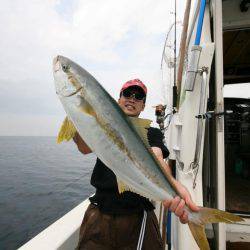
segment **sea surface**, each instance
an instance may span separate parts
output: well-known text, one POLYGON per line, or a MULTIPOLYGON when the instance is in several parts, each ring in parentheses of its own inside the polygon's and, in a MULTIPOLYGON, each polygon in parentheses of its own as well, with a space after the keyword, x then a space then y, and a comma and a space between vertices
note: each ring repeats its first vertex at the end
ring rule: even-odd
POLYGON ((84 155, 79 152, 75 144, 72 142, 57 144, 55 137, 0 137, 0 249, 16 249, 25 243, 51 224, 76 206, 88 197, 94 192, 94 188, 90 184, 90 177, 96 158, 94 154, 84 155))

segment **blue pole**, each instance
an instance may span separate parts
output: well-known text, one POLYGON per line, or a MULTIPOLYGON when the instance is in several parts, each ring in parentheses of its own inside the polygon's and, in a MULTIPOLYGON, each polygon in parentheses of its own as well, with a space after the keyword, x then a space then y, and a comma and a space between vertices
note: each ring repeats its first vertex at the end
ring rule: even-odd
POLYGON ((206 0, 201 0, 200 5, 199 17, 197 27, 197 29, 195 41, 195 45, 200 45, 200 42, 202 30, 204 15, 205 12, 206 0))
MULTIPOLYGON (((168 250, 171 250, 172 249, 171 234, 171 229, 172 225, 171 220, 171 213, 168 209, 167 218, 167 232, 166 239, 167 237, 168 250)), ((176 178, 176 166, 174 163, 173 172, 173 177, 176 178)))
POLYGON ((167 238, 168 250, 171 250, 171 213, 172 212, 168 211, 167 218, 167 238))

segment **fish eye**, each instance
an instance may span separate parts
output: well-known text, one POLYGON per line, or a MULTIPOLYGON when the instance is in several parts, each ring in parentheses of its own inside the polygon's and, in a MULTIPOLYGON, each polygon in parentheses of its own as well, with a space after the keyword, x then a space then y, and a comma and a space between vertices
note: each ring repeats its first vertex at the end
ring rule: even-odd
POLYGON ((67 72, 69 70, 70 66, 71 65, 67 65, 63 64, 62 66, 62 70, 65 72, 67 72))

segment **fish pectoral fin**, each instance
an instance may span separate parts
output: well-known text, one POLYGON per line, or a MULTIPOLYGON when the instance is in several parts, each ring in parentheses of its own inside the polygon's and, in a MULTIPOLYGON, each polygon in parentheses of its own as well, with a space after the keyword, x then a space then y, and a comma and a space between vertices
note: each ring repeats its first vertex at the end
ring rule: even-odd
POLYGON ((205 232, 205 224, 210 223, 219 223, 217 222, 232 223, 241 221, 245 221, 241 217, 231 213, 216 209, 204 207, 200 207, 200 210, 197 212, 191 212, 193 213, 197 213, 194 218, 193 220, 192 215, 189 219, 188 225, 195 240, 200 249, 204 250, 208 250, 210 249, 205 232))
POLYGON ((135 117, 129 117, 130 120, 133 124, 137 132, 138 133, 145 144, 147 146, 150 148, 150 145, 148 141, 148 135, 147 137, 148 132, 148 128, 149 128, 152 121, 148 119, 144 119, 135 117))
POLYGON ((80 97, 80 102, 79 106, 78 106, 80 110, 86 114, 93 116, 96 116, 96 114, 93 108, 84 98, 80 97))
POLYGON ((72 120, 71 122, 67 116, 66 117, 63 122, 61 126, 60 130, 57 137, 57 143, 60 143, 65 140, 66 141, 67 141, 71 140, 74 136, 76 132, 76 130, 72 122, 72 120))

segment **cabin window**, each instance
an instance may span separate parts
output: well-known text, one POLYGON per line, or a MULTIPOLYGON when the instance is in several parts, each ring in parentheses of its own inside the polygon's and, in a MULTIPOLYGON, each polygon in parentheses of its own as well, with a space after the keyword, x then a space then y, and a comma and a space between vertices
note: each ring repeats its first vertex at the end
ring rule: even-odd
POLYGON ((225 110, 231 110, 234 112, 225 116, 225 162, 226 184, 226 208, 228 211, 246 214, 250 213, 250 137, 250 83, 246 83, 242 84, 232 84, 224 86, 224 102, 225 110))

